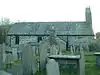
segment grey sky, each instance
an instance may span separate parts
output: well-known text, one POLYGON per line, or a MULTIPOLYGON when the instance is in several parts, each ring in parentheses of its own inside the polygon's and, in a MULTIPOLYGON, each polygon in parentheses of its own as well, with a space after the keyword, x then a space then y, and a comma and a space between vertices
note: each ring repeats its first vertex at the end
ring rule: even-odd
POLYGON ((85 19, 85 7, 90 6, 92 14, 92 19, 94 32, 97 33, 95 32, 100 32, 100 21, 99 23, 100 17, 100 4, 99 0, 0 0, 0 18, 2 17, 6 17, 11 19, 13 21, 18 21, 16 20, 25 21, 84 21, 85 19))

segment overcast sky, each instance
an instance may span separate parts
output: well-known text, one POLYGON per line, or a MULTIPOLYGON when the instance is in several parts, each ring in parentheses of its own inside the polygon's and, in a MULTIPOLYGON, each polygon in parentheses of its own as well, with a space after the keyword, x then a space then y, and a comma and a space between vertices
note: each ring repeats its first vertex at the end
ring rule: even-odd
POLYGON ((31 22, 36 21, 84 21, 85 19, 85 8, 89 6, 90 6, 92 14, 92 18, 93 28, 95 33, 98 32, 100 32, 100 4, 99 0, 0 0, 0 18, 2 17, 6 17, 11 19, 13 21, 18 21, 16 20, 25 21, 33 21, 31 22))

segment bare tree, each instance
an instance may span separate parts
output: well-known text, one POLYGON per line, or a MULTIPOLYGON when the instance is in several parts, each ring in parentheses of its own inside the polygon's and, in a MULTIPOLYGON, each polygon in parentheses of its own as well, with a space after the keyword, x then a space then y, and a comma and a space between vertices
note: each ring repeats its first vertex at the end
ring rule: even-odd
POLYGON ((13 23, 12 21, 11 23, 11 20, 9 18, 3 17, 0 19, 0 25, 9 25, 13 23))
POLYGON ((6 36, 8 31, 11 26, 12 23, 9 18, 2 17, 0 20, 0 44, 5 43, 6 43, 6 36))

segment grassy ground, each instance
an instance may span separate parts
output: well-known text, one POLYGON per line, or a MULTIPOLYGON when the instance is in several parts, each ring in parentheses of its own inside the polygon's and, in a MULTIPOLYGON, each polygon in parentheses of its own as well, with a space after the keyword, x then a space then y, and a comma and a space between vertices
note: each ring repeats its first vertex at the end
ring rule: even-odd
POLYGON ((86 75, 100 75, 100 66, 97 66, 96 63, 96 56, 85 56, 85 71, 86 75))

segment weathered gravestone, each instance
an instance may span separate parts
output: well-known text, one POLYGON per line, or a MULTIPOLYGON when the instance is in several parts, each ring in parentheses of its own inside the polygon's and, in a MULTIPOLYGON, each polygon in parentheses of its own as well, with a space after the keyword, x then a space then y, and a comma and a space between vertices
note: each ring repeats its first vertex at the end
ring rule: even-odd
POLYGON ((5 46, 6 48, 5 44, 0 44, 0 70, 2 70, 4 66, 3 63, 4 65, 5 57, 5 48, 6 50, 5 46))
POLYGON ((82 46, 80 44, 80 52, 81 58, 79 63, 79 67, 80 71, 79 70, 80 75, 85 75, 85 63, 84 56, 84 52, 82 46))
POLYGON ((40 53, 40 67, 42 71, 46 66, 46 62, 48 54, 47 55, 48 43, 49 42, 43 41, 41 42, 40 43, 39 49, 40 53))
POLYGON ((5 63, 6 54, 5 51, 7 50, 7 46, 4 44, 2 44, 3 56, 3 63, 5 63))
POLYGON ((5 65, 6 65, 6 69, 9 68, 11 68, 11 64, 13 63, 12 60, 13 62, 13 58, 12 54, 8 53, 7 55, 6 53, 5 65))
POLYGON ((23 59, 22 58, 22 52, 24 48, 24 44, 20 44, 17 51, 18 59, 19 60, 23 59))
POLYGON ((17 49, 18 51, 18 46, 12 46, 11 49, 12 47, 12 51, 13 59, 14 61, 18 60, 17 49))
POLYGON ((21 64, 14 64, 12 67, 12 74, 15 75, 23 75, 23 71, 22 66, 21 64))
POLYGON ((6 55, 5 63, 7 63, 5 64, 12 63, 13 59, 13 57, 11 53, 9 53, 7 54, 6 55))
POLYGON ((3 68, 3 56, 2 45, 0 45, 0 70, 4 69, 3 68))
POLYGON ((24 75, 28 75, 35 74, 37 70, 36 57, 34 55, 34 50, 32 50, 32 47, 28 44, 26 44, 23 49, 22 54, 22 61, 23 73, 24 75))
POLYGON ((59 66, 57 62, 53 59, 49 59, 47 64, 46 65, 46 69, 47 75, 60 75, 59 66))
POLYGON ((100 52, 97 52, 93 54, 96 56, 96 65, 99 66, 100 66, 100 52))

